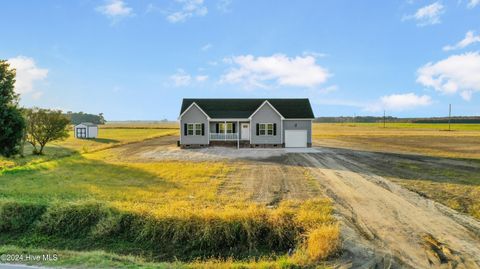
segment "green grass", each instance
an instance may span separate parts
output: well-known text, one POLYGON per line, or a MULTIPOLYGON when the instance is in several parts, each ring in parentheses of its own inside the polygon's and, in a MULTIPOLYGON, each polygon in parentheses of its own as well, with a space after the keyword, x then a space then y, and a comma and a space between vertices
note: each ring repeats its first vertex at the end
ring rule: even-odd
MULTIPOLYGON (((31 261, 21 262, 21 264, 51 266, 55 267, 92 268, 111 268, 128 269, 132 268, 145 269, 163 269, 176 268, 183 269, 232 268, 273 269, 306 268, 295 263, 291 258, 285 256, 273 260, 266 258, 260 260, 242 261, 235 261, 231 259, 219 260, 211 260, 207 262, 194 262, 190 263, 174 262, 150 262, 137 256, 129 255, 121 255, 110 253, 103 251, 84 251, 84 252, 34 248, 20 248, 16 246, 8 245, 4 246, 0 246, 0 255, 3 254, 15 255, 17 259, 25 259, 33 256, 38 257, 39 261, 31 261), (50 257, 56 257, 55 261, 43 260, 43 255, 50 255, 50 257)), ((326 264, 317 264, 314 268, 321 269, 330 267, 326 264)))

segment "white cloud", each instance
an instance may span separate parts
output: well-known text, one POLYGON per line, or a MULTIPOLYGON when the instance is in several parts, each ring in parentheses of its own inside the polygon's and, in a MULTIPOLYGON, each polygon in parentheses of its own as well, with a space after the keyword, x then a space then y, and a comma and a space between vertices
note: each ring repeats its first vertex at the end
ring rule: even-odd
POLYGON ((182 69, 178 69, 176 73, 170 76, 169 78, 175 87, 184 87, 191 86, 194 82, 201 83, 207 81, 209 77, 206 75, 199 75, 193 76, 182 69))
POLYGON ((474 43, 480 42, 480 35, 475 36, 473 31, 468 31, 465 36, 465 38, 454 45, 448 45, 444 47, 443 48, 444 51, 448 51, 453 50, 462 49, 474 43))
POLYGON ((122 0, 110 0, 106 2, 105 3, 105 4, 96 8, 97 11, 105 15, 111 19, 113 23, 125 17, 132 16, 133 14, 133 9, 127 6, 127 4, 122 0))
POLYGON ((168 14, 167 19, 169 22, 174 23, 183 22, 187 19, 194 16, 205 16, 208 12, 208 10, 206 6, 204 6, 203 0, 176 0, 177 3, 181 4, 181 9, 178 11, 172 12, 168 14))
POLYGON ((208 78, 208 76, 206 75, 197 75, 195 79, 197 80, 195 81, 202 82, 203 82, 207 80, 208 78))
POLYGON ((416 21, 418 26, 423 26, 437 24, 441 22, 440 17, 445 11, 445 7, 439 2, 438 1, 434 3, 423 7, 417 10, 415 14, 409 15, 404 16, 402 20, 414 20, 416 21))
POLYGON ((480 56, 479 52, 464 53, 466 54, 453 55, 443 60, 433 63, 429 63, 418 69, 417 74, 418 72, 417 82, 427 87, 431 87, 437 91, 448 94, 460 93, 463 99, 470 100, 473 93, 480 90, 480 56))
POLYGON ((231 8, 232 0, 218 0, 217 6, 218 7, 216 8, 222 12, 226 13, 231 12, 231 8))
POLYGON ((301 54, 304 56, 312 56, 317 58, 321 58, 326 57, 329 55, 325 53, 321 53, 313 51, 305 51, 301 54))
POLYGON ((208 43, 209 44, 206 44, 203 46, 201 48, 202 51, 206 51, 212 48, 212 44, 208 43))
POLYGON ((429 105, 432 103, 431 97, 427 95, 420 96, 413 93, 407 93, 405 94, 395 94, 384 96, 380 98, 380 103, 381 107, 387 110, 397 111, 401 111, 429 105))
POLYGON ((275 54, 275 55, 263 57, 255 57, 251 55, 236 56, 224 59, 225 63, 236 65, 237 67, 231 69, 224 74, 219 82, 223 83, 242 84, 247 88, 257 87, 264 88, 269 88, 268 83, 273 83, 278 86, 287 86, 312 88, 326 82, 331 75, 326 69, 316 63, 316 58, 312 56, 307 56, 301 57, 299 56, 290 58, 282 54, 275 54))
POLYGON ((16 69, 16 78, 15 89, 17 93, 22 94, 31 94, 32 97, 36 99, 40 98, 43 93, 33 88, 35 83, 35 82, 45 80, 48 75, 48 69, 38 68, 33 58, 22 56, 18 56, 7 61, 10 63, 11 67, 16 69))
POLYGON ((170 81, 171 79, 175 87, 182 87, 191 85, 192 77, 182 69, 178 69, 176 73, 170 76, 170 81))
POLYGON ((477 6, 479 3, 480 5, 480 0, 469 0, 468 5, 467 4, 468 8, 473 8, 477 6))

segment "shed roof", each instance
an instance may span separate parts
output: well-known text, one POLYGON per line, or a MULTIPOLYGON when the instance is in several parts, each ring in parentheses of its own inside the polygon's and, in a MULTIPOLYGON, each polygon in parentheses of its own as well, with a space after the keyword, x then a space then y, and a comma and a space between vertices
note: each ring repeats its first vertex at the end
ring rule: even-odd
POLYGON ((314 115, 308 98, 298 99, 287 98, 279 99, 272 98, 260 99, 212 99, 188 98, 183 100, 180 115, 193 104, 191 103, 195 103, 211 118, 230 118, 234 119, 239 118, 248 118, 267 100, 285 119, 313 119, 314 115))
POLYGON ((83 122, 74 126, 83 125, 93 127, 97 127, 97 124, 87 122, 83 122))

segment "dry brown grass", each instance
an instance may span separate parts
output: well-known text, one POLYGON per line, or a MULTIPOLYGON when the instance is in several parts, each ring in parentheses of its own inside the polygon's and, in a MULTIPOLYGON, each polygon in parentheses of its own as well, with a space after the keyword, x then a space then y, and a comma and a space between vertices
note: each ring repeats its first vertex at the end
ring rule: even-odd
POLYGON ((333 253, 338 250, 339 244, 340 231, 337 223, 333 225, 327 225, 321 226, 310 231, 308 234, 306 242, 306 252, 308 256, 311 261, 316 262, 323 260, 333 253))
POLYGON ((313 135, 314 145, 321 146, 327 146, 384 152, 392 152, 413 153, 433 156, 480 159, 480 125, 476 124, 468 125, 463 124, 459 126, 453 125, 454 131, 444 131, 445 126, 441 126, 429 124, 425 125, 403 124, 388 124, 386 129, 379 124, 341 124, 315 123, 313 126, 313 135))

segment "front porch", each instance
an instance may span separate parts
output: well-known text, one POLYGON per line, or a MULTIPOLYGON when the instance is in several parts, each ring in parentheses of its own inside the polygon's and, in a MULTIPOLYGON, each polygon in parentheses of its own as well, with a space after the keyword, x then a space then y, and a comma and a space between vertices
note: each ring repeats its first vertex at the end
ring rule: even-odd
POLYGON ((210 125, 209 140, 212 141, 249 141, 250 133, 250 122, 232 121, 212 121, 208 124, 210 125))

